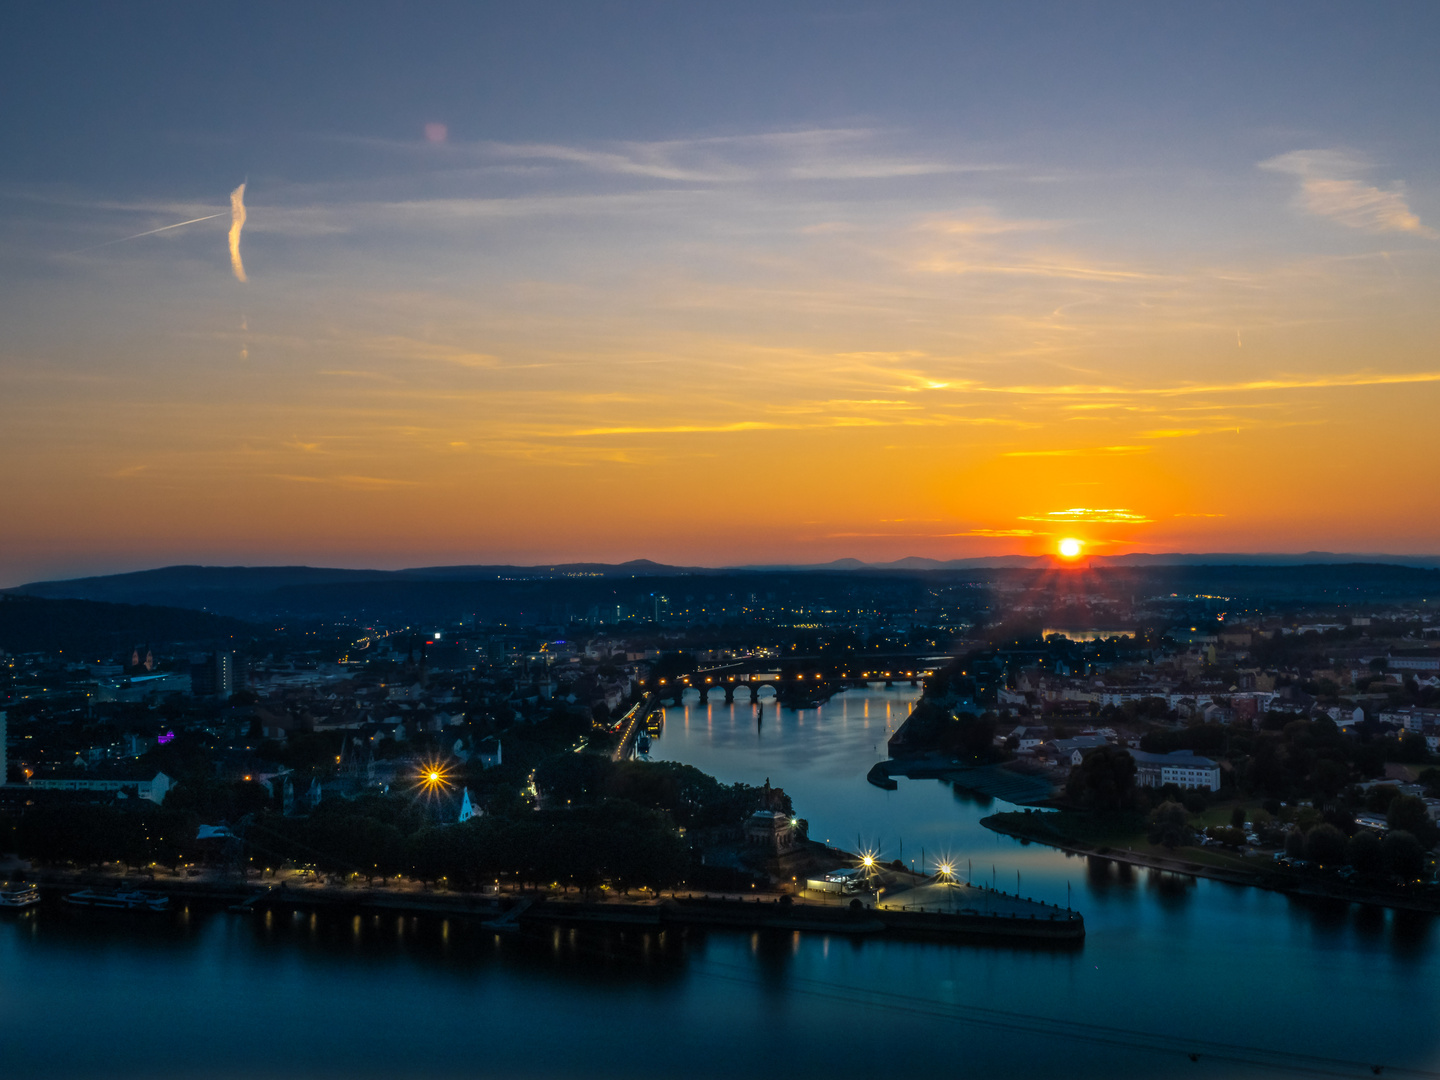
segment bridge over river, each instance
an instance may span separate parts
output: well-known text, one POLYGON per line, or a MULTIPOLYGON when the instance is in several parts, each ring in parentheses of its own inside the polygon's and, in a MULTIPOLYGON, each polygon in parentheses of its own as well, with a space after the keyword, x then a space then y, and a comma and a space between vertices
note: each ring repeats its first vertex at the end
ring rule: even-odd
POLYGON ((700 668, 693 673, 657 678, 646 690, 660 701, 670 700, 680 706, 685 690, 697 689, 702 704, 707 703, 711 691, 721 691, 726 704, 733 704, 737 691, 748 691, 750 703, 756 702, 763 687, 770 686, 778 696, 785 691, 797 691, 808 697, 822 698, 844 689, 879 682, 890 688, 897 682, 917 686, 924 676, 942 667, 953 658, 948 654, 920 654, 911 652, 826 656, 744 657, 700 668))

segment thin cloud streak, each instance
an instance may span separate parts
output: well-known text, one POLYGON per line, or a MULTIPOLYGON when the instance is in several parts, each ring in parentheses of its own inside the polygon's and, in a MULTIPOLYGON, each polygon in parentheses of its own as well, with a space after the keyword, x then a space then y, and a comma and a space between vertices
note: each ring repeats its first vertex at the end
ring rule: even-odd
POLYGON ((1328 389, 1440 382, 1440 372, 1428 371, 1409 373, 1383 374, 1358 373, 1351 375, 1287 379, 1281 378, 1229 383, 1199 384, 1165 387, 1130 387, 1115 385, 1068 384, 1049 386, 988 386, 974 382, 956 385, 953 389, 986 393, 1028 396, 1058 396, 1095 395, 1119 397, 1134 396, 1170 397, 1212 393, 1245 393, 1272 390, 1328 389))
MULTIPOLYGON (((447 141, 439 160, 453 164, 459 161, 511 163, 518 167, 568 166, 590 173, 685 184, 728 185, 751 183, 764 179, 804 181, 867 181, 1002 171, 1010 166, 989 162, 963 162, 888 154, 876 146, 889 133, 867 128, 817 128, 789 131, 689 139, 581 144, 447 141)), ((405 141, 345 138, 338 141, 435 159, 438 147, 424 140, 405 141)))
POLYGON ((72 254, 81 254, 124 242, 168 231, 188 225, 226 216, 226 211, 195 218, 149 230, 77 250, 72 254))
POLYGON ((1407 203, 1403 183, 1387 190, 1365 183, 1355 177, 1371 168, 1368 163, 1343 151, 1331 150, 1297 150, 1271 158, 1258 164, 1261 169, 1294 175, 1300 179, 1301 187, 1297 200, 1301 209, 1314 216, 1329 218, 1348 227, 1374 233, 1405 232, 1434 239, 1437 232, 1423 225, 1407 203))
POLYGON ((247 213, 244 204, 244 195, 246 184, 242 183, 230 194, 231 208, 231 224, 228 237, 232 269, 237 280, 244 283, 247 279, 240 252, 240 243, 241 233, 247 218, 247 213))
POLYGON ((1005 457, 1072 457, 1096 455, 1121 455, 1138 454, 1150 452, 1151 447, 1140 445, 1118 445, 1099 447, 1038 450, 1010 451, 1005 453, 1005 457))
POLYGON ((1071 523, 1148 524, 1153 523, 1153 519, 1143 514, 1133 512, 1126 509, 1097 509, 1078 507, 1035 516, 1021 515, 1020 520, 1053 523, 1071 523))

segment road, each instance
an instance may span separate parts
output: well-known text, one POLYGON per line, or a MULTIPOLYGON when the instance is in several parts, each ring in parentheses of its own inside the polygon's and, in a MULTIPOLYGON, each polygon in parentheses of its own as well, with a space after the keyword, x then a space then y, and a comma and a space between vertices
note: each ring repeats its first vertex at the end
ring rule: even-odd
POLYGON ((620 739, 613 754, 613 761, 627 760, 632 754, 635 740, 641 730, 645 719, 656 704, 654 696, 648 693, 624 715, 620 732, 620 739))

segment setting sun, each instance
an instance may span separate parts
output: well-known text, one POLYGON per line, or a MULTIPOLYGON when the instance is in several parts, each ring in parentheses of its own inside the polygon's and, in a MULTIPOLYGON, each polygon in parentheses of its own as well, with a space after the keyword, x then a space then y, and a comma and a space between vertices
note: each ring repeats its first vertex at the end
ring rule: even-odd
POLYGON ((1060 541, 1059 546, 1059 552, 1063 557, 1071 559, 1076 558, 1082 551, 1083 545, 1080 540, 1072 538, 1067 538, 1060 541))

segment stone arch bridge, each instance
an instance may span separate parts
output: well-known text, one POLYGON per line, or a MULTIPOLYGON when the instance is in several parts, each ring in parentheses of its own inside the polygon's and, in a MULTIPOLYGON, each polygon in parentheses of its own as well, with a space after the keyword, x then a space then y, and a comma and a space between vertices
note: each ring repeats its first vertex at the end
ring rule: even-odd
POLYGON ((702 667, 693 673, 656 679, 644 688, 661 701, 672 700, 678 707, 686 690, 698 689, 701 704, 707 703, 711 692, 721 692, 726 704, 734 704, 737 692, 748 693, 750 703, 758 702, 760 690, 769 685, 778 697, 784 693, 800 693, 806 696, 826 697, 840 690, 882 681, 887 688, 899 683, 917 686, 925 675, 941 667, 952 658, 947 655, 887 654, 863 654, 852 657, 822 657, 746 658, 702 667))

